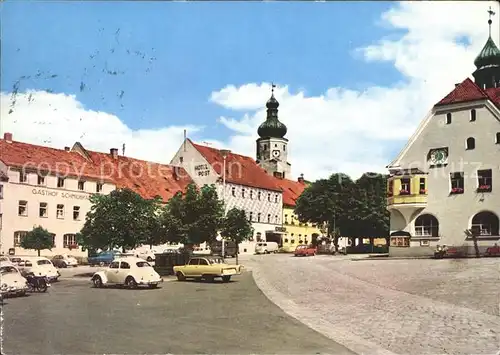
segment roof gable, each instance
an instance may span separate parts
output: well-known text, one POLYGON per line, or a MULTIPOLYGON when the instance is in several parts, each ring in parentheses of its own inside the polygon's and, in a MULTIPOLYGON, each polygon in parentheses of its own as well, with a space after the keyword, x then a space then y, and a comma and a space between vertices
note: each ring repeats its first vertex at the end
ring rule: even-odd
POLYGON ((466 102, 480 100, 489 99, 489 96, 480 88, 469 78, 468 78, 458 85, 447 95, 434 106, 448 105, 449 104, 466 102))
MULTIPOLYGON (((233 153, 229 153, 226 158, 226 181, 230 183, 276 191, 281 191, 281 189, 276 183, 275 178, 267 174, 267 172, 257 164, 255 160, 249 157, 233 153)), ((224 161, 221 150, 197 144, 189 140, 189 141, 195 148, 208 162, 219 176, 223 176, 223 161, 224 161)))

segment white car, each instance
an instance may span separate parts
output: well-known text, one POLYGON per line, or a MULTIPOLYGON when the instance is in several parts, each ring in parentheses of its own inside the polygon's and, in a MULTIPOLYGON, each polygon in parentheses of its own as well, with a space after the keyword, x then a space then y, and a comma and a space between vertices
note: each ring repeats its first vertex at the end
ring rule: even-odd
POLYGON ((140 258, 149 262, 151 262, 155 261, 155 254, 157 254, 161 252, 155 249, 146 249, 148 250, 143 250, 136 253, 138 254, 134 255, 138 258, 140 258))
POLYGON ((2 296, 7 295, 15 295, 24 296, 28 288, 27 280, 23 277, 21 273, 17 267, 11 264, 5 262, 0 264, 0 277, 1 279, 0 292, 2 296))
POLYGON ((163 280, 148 262, 140 258, 134 257, 124 257, 122 258, 118 258, 111 262, 108 267, 95 273, 92 277, 91 280, 94 286, 98 288, 109 285, 122 285, 131 288, 136 288, 139 286, 147 286, 151 288, 156 288, 163 280))
POLYGON ((19 267, 28 272, 32 272, 36 276, 45 276, 49 282, 57 281, 60 275, 59 271, 57 270, 49 259, 44 257, 31 257, 19 263, 19 267))
POLYGON ((9 257, 7 256, 2 255, 1 257, 0 255, 0 263, 4 264, 8 263, 6 264, 13 264, 9 257))
POLYGON ((58 255, 55 255, 51 260, 54 266, 57 267, 65 268, 70 267, 74 267, 78 266, 78 262, 76 258, 67 254, 62 254, 58 255))

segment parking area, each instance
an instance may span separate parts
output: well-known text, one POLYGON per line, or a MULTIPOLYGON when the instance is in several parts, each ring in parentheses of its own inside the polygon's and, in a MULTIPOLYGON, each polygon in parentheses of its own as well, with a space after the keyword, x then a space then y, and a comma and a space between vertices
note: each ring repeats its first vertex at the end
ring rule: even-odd
POLYGON ((73 269, 62 269, 61 281, 54 283, 46 294, 32 294, 23 298, 6 299, 3 308, 3 353, 10 354, 165 354, 227 353, 249 354, 253 353, 294 354, 353 354, 347 349, 305 326, 287 315, 267 299, 254 283, 251 273, 245 272, 230 283, 182 282, 174 281, 164 282, 160 289, 128 290, 115 288, 103 289, 93 289, 86 278, 73 278, 68 274, 86 272, 97 269, 83 266, 73 269))
POLYGON ((318 256, 303 258, 295 258, 289 255, 271 255, 267 256, 253 256, 245 263, 251 266, 258 285, 266 295, 289 314, 315 329, 360 353, 433 354, 494 354, 500 351, 500 258, 435 260, 429 259, 397 260, 366 260, 352 261, 347 257, 318 256))

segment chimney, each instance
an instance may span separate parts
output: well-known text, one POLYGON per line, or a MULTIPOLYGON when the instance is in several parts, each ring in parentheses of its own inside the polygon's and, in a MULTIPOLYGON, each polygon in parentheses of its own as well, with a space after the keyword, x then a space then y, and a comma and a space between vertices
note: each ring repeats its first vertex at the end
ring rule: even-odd
POLYGON ((117 159, 118 157, 118 149, 116 148, 111 148, 110 150, 110 154, 113 159, 117 159))
POLYGON ((303 184, 305 182, 304 178, 304 174, 300 174, 300 177, 298 178, 298 182, 303 184))
POLYGON ((4 134, 4 140, 9 143, 13 142, 12 141, 13 136, 12 133, 6 132, 4 134))
POLYGON ((123 143, 122 148, 122 155, 125 156, 125 146, 126 148, 125 143, 123 143))
POLYGON ((70 147, 66 146, 65 145, 64 149, 67 153, 68 152, 70 151, 70 147))

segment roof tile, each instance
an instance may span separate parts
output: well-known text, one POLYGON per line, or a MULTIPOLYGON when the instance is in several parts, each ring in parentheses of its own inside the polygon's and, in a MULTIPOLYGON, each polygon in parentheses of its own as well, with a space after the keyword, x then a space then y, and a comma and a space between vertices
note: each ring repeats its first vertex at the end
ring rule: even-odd
POLYGON ((20 168, 30 168, 38 171, 55 175, 61 175, 113 183, 119 188, 128 188, 138 193, 145 198, 153 198, 158 195, 166 202, 178 192, 185 190, 192 180, 183 168, 166 165, 120 156, 115 159, 109 154, 91 151, 87 151, 89 160, 76 151, 68 151, 14 141, 10 142, 0 139, 0 159, 8 166, 20 168))
MULTIPOLYGON (((281 188, 277 184, 275 178, 267 174, 267 172, 257 164, 255 160, 249 157, 233 153, 229 153, 226 159, 226 181, 232 183, 252 187, 266 189, 274 191, 281 191, 281 188)), ((223 157, 221 153, 221 150, 197 144, 190 142, 207 161, 213 168, 219 176, 222 176, 223 164, 223 157)))
POLYGON ((294 207, 296 204, 297 199, 298 199, 307 186, 308 185, 304 182, 297 181, 286 179, 275 178, 278 185, 282 188, 283 192, 283 205, 290 207, 294 207))
POLYGON ((435 105, 438 106, 450 104, 465 102, 488 99, 490 97, 480 88, 469 78, 468 78, 458 85, 446 96, 440 101, 435 105))

